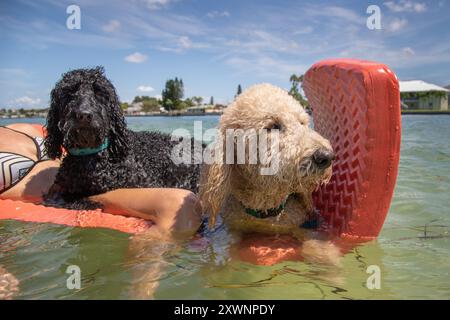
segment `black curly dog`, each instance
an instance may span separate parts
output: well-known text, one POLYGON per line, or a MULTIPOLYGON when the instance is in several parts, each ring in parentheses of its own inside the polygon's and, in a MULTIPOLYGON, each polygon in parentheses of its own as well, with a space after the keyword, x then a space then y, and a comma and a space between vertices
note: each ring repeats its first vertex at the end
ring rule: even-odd
POLYGON ((119 188, 162 187, 182 188, 197 192, 200 169, 200 164, 175 164, 170 157, 173 147, 180 142, 171 140, 171 136, 158 132, 134 132, 128 129, 119 102, 114 86, 104 75, 104 68, 98 67, 93 69, 78 69, 65 73, 57 83, 51 93, 51 103, 46 126, 48 134, 45 141, 45 145, 48 155, 53 159, 62 157, 63 147, 66 152, 53 185, 44 197, 44 204, 75 209, 90 209, 101 206, 85 199, 86 197, 119 188), (79 155, 80 151, 91 151, 84 155, 79 155))

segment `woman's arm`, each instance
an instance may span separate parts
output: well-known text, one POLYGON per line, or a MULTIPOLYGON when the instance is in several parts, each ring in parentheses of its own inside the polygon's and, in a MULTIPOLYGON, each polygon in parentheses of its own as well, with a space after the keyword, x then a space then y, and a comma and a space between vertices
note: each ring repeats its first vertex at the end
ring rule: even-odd
POLYGON ((159 188, 138 189, 134 188, 132 189, 120 189, 104 193, 104 194, 92 196, 88 199, 101 203, 104 207, 104 210, 109 213, 140 218, 150 220, 155 224, 151 229, 156 229, 152 232, 158 232, 162 236, 192 236, 197 230, 201 223, 201 214, 202 210, 199 199, 190 191, 181 189, 159 188))

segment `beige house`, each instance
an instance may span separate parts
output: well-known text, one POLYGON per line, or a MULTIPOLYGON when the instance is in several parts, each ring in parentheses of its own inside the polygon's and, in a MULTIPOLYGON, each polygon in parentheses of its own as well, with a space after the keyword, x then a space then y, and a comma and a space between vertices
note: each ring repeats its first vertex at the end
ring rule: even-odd
POLYGON ((449 110, 448 102, 449 90, 445 88, 419 80, 412 80, 410 81, 400 81, 400 91, 402 106, 402 108, 410 110, 449 110))

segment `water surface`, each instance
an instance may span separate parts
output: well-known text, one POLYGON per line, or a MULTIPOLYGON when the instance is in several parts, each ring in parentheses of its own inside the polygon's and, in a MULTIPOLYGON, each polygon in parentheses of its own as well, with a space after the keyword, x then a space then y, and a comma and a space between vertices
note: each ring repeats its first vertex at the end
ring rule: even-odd
MULTIPOLYGON (((399 299, 450 299, 450 196, 450 115, 405 115, 402 120, 403 132, 399 173, 393 201, 386 221, 378 240, 358 246, 345 255, 342 269, 328 268, 301 262, 284 262, 271 267, 257 266, 231 259, 228 250, 231 241, 225 229, 215 233, 210 240, 201 239, 176 246, 159 243, 142 248, 126 234, 106 229, 85 229, 11 221, 0 221, 0 264, 20 280, 20 299, 60 298, 81 299, 106 299, 131 298, 159 282, 153 296, 164 299, 399 299), (66 270, 69 265, 79 265, 82 271, 82 290, 74 291, 66 289, 66 270), (368 265, 378 265, 381 269, 381 289, 369 290, 366 286, 368 265), (155 266, 163 271, 153 274, 155 266), (162 258, 157 253, 164 250, 166 252, 162 258)), ((159 130, 168 132, 181 127, 192 130, 194 120, 203 120, 203 130, 217 125, 218 116, 193 117, 139 117, 127 119, 129 126, 136 130, 159 130)), ((20 121, 43 123, 43 119, 20 119, 20 121)), ((0 120, 1 125, 19 120, 0 120)))

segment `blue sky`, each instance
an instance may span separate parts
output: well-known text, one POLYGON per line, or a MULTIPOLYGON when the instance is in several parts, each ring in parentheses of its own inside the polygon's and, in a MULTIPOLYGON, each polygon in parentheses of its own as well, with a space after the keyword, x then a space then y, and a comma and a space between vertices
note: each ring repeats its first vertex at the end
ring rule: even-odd
POLYGON ((214 96, 216 102, 226 103, 233 99, 238 83, 244 87, 261 82, 269 82, 288 89, 290 73, 304 73, 314 62, 325 58, 348 57, 373 60, 385 63, 395 71, 401 80, 420 79, 440 85, 450 85, 450 0, 432 1, 399 0, 385 1, 332 1, 202 0, 144 0, 114 1, 84 0, 76 1, 48 0, 0 1, 0 107, 44 107, 48 104, 50 91, 62 73, 74 68, 104 65, 107 75, 115 85, 122 101, 131 101, 135 95, 159 96, 167 78, 181 77, 185 85, 185 96, 214 96), (366 27, 367 7, 373 3, 381 8, 381 30, 370 30, 366 27), (81 30, 69 30, 66 26, 67 15, 66 8, 73 3, 81 8, 81 30))

